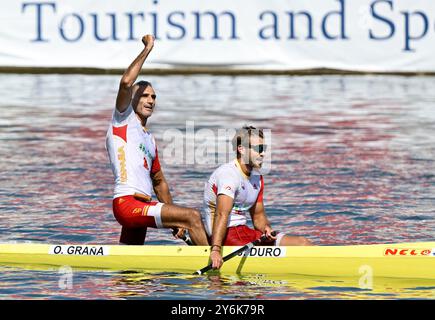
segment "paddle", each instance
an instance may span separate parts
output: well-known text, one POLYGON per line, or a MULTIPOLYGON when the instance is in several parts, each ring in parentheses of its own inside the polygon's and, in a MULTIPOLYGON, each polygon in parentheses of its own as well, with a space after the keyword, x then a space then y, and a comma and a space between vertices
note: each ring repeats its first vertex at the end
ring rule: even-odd
MULTIPOLYGON (((267 236, 263 234, 260 238, 253 241, 236 250, 229 254, 224 257, 223 258, 223 262, 227 261, 242 252, 249 250, 256 245, 262 242, 263 241, 267 240, 267 236)), ((200 275, 212 269, 212 265, 210 262, 210 264, 199 270, 193 273, 196 274, 200 275)), ((275 237, 276 233, 274 230, 271 234, 275 237)))

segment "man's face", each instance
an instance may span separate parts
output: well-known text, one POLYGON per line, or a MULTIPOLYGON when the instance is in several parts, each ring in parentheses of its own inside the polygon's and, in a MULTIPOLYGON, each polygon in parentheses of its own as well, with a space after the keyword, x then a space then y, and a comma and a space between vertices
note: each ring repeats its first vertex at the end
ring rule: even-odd
POLYGON ((155 105, 156 99, 156 95, 154 89, 150 86, 145 87, 143 86, 138 86, 134 92, 133 97, 132 105, 133 105, 135 111, 141 118, 146 119, 152 115, 155 105))
POLYGON ((246 165, 247 164, 256 169, 260 169, 263 163, 265 152, 266 147, 263 143, 263 139, 257 136, 251 136, 250 141, 250 146, 242 146, 240 151, 242 156, 242 159, 246 165))

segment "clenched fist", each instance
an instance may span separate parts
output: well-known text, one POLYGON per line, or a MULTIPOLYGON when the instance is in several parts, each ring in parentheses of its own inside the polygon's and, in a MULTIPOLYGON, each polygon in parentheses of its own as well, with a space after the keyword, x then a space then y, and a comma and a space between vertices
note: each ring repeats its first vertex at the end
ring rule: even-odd
POLYGON ((153 35, 148 35, 150 34, 143 36, 142 38, 142 42, 144 45, 146 47, 150 49, 153 48, 154 42, 155 39, 153 35))

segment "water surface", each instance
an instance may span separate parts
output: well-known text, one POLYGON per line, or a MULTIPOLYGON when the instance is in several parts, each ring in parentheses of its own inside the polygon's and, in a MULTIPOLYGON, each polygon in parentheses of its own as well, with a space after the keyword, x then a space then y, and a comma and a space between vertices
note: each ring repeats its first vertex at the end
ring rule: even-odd
MULTIPOLYGON (((184 134, 193 121, 195 134, 206 128, 218 136, 218 129, 232 129, 248 124, 271 130, 270 172, 265 175, 265 201, 270 219, 276 229, 308 237, 318 245, 341 245, 425 241, 434 240, 435 174, 435 77, 359 76, 309 76, 305 77, 273 76, 240 77, 202 76, 153 76, 146 78, 152 82, 158 94, 158 107, 147 125, 157 138, 163 168, 176 203, 197 208, 201 206, 204 181, 219 164, 218 155, 205 163, 190 163, 188 153, 198 149, 185 134, 186 153, 177 159, 168 154, 168 129, 176 129, 184 134)), ((0 158, 0 242, 79 243, 117 244, 120 228, 111 212, 113 180, 104 146, 106 132, 114 105, 119 76, 49 75, 0 75, 0 158)), ((59 288, 57 271, 35 271, 4 267, 0 271, 0 299, 31 298, 103 298, 225 299, 390 298, 433 297, 433 288, 413 282, 397 291, 381 284, 374 290, 360 290, 356 281, 343 286, 315 282, 292 285, 292 278, 280 284, 222 277, 217 279, 185 277, 177 274, 129 275, 113 272, 75 272, 73 290, 59 288)), ((151 244, 182 244, 165 230, 148 230, 147 241, 151 244)))

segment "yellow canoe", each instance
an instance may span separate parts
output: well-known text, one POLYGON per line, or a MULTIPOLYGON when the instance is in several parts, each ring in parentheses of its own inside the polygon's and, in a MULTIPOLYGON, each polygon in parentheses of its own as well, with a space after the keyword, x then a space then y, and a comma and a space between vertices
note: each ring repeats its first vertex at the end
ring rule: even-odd
MULTIPOLYGON (((256 274, 279 275, 297 275, 331 277, 383 277, 417 279, 435 279, 435 242, 419 242, 414 243, 379 244, 371 245, 295 247, 254 247, 249 254, 234 257, 225 263, 220 271, 223 274, 256 274)), ((92 245, 88 244, 84 245, 68 244, 64 245, 27 243, 21 244, 7 243, 0 245, 0 265, 67 266, 84 269, 141 270, 154 271, 192 273, 205 266, 209 263, 209 247, 195 246, 150 246, 92 245)), ((224 255, 230 253, 240 247, 224 247, 224 255)))

